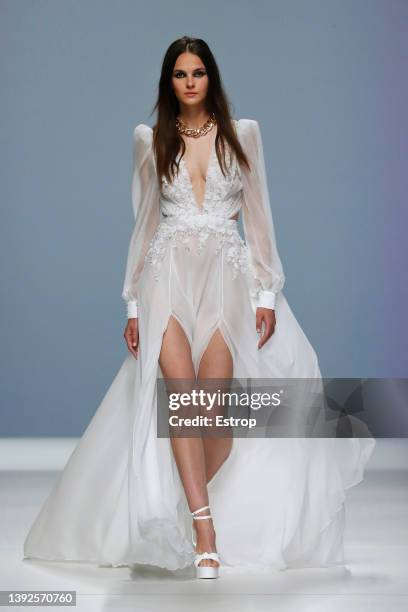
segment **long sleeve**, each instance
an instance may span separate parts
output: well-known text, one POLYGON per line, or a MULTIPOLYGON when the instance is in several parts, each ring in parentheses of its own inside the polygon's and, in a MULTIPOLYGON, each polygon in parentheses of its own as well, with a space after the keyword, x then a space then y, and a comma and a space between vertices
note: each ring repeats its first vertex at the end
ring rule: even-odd
POLYGON ((284 285, 285 278, 280 258, 278 253, 270 203, 261 135, 257 120, 243 120, 243 139, 244 149, 251 166, 251 172, 244 166, 241 173, 243 188, 243 201, 242 211, 245 240, 249 250, 252 267, 259 288, 257 306, 274 309, 277 295, 284 285))
POLYGON ((128 318, 137 317, 137 283, 143 268, 145 255, 151 240, 160 220, 160 192, 151 144, 152 144, 152 129, 144 124, 138 124, 134 130, 133 139, 133 170, 131 188, 132 204, 135 221, 129 244, 122 296, 127 305, 127 312, 128 318))

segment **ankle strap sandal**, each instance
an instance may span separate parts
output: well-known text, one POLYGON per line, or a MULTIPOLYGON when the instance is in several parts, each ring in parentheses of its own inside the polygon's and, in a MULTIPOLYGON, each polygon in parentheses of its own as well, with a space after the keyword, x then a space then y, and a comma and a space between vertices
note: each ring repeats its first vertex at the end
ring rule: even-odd
MULTIPOLYGON (((219 566, 200 566, 199 563, 204 559, 211 559, 218 562, 220 565, 220 558, 217 552, 209 552, 197 553, 196 551, 195 556, 194 564, 196 568, 196 574, 197 578, 217 578, 219 575, 219 566)), ((191 514, 194 520, 212 519, 211 514, 205 515, 197 516, 197 513, 211 507, 208 505, 191 512, 191 514)), ((192 523, 192 541, 194 548, 197 543, 194 536, 194 528, 192 523)))

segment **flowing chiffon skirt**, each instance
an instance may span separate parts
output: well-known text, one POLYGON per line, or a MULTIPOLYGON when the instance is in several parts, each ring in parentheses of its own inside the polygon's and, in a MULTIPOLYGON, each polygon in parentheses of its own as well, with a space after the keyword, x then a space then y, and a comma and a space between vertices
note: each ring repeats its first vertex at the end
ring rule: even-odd
MULTIPOLYGON (((252 281, 249 274, 234 274, 228 258, 228 246, 221 246, 215 235, 210 235, 203 250, 197 249, 197 239, 193 232, 184 243, 168 243, 158 279, 154 276, 152 266, 146 262, 138 284, 139 324, 139 356, 137 360, 128 353, 101 403, 39 512, 24 542, 24 557, 44 559, 80 561, 113 566, 149 564, 173 570, 193 564, 194 551, 191 541, 191 517, 169 439, 157 437, 157 378, 163 377, 158 361, 164 332, 172 314, 180 322, 190 343, 195 371, 214 331, 219 328, 231 352, 235 378, 321 378, 316 353, 299 325, 282 292, 278 294, 275 311, 277 322, 273 336, 258 351, 252 281)), ((362 480, 365 467, 375 446, 373 438, 243 438, 235 437, 230 455, 208 485, 209 501, 217 535, 217 547, 223 568, 285 569, 293 567, 320 567, 344 563, 345 491, 362 480)))

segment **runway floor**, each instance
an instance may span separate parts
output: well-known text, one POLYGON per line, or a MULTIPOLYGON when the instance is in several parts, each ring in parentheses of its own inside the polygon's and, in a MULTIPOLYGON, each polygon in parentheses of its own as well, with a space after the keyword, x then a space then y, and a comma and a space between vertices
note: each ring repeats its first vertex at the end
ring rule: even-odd
MULTIPOLYGON (((28 472, 0 471, 0 590, 75 590, 77 594, 77 609, 91 611, 129 610, 170 612, 187 610, 238 611, 268 610, 281 611, 344 612, 366 611, 407 612, 408 605, 408 471, 396 470, 368 470, 365 475, 364 481, 347 492, 345 552, 347 565, 335 568, 275 571, 258 576, 254 575, 221 576, 216 580, 195 580, 191 569, 175 573, 139 565, 134 568, 100 568, 86 564, 23 560, 23 540, 40 506, 57 476, 58 472, 28 472)), ((3 609, 27 609, 17 606, 3 609)))

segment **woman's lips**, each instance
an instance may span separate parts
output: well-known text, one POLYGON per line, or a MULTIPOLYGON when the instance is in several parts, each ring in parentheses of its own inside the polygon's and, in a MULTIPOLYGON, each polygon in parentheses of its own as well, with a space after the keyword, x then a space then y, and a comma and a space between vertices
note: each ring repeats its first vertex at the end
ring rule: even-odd
POLYGON ((195 93, 197 92, 188 92, 184 94, 187 96, 191 96, 191 97, 197 94, 195 93))

